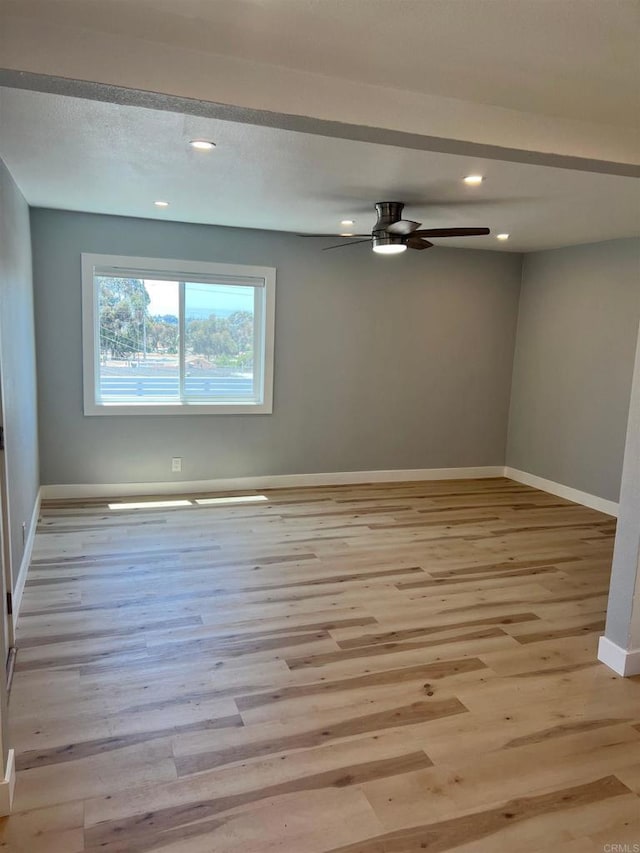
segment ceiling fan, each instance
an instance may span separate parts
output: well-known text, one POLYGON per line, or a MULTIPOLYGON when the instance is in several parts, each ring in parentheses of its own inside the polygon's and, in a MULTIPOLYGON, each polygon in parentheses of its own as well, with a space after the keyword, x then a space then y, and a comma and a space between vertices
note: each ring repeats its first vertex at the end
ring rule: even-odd
MULTIPOLYGON (((434 245, 426 238, 434 238, 489 235, 490 229, 485 227, 475 228, 441 228, 421 229, 418 222, 402 219, 403 202, 380 202, 375 205, 378 218, 370 234, 346 234, 342 236, 364 238, 327 247, 323 250, 333 249, 365 242, 372 242, 373 251, 382 254, 397 254, 403 252, 408 248, 422 251, 434 245)), ((298 235, 309 237, 328 237, 336 235, 298 235)))

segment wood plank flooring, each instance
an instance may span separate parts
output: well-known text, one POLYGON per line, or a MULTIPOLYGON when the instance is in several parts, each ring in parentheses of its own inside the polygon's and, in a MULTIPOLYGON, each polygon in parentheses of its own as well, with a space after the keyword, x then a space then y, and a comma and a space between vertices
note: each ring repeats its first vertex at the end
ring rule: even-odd
POLYGON ((0 823, 0 849, 22 853, 273 853, 401 853, 455 851, 462 853, 593 853, 612 843, 640 843, 640 679, 621 679, 596 661, 597 640, 603 629, 615 522, 612 518, 504 479, 492 479, 267 491, 239 500, 174 508, 110 509, 105 501, 45 503, 22 606, 10 710, 11 739, 17 758, 16 814, 0 823))

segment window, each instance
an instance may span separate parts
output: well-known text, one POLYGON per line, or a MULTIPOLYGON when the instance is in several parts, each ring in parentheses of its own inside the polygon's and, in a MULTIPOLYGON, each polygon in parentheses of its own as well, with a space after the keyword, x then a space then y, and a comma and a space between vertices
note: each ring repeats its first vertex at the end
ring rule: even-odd
POLYGON ((274 308, 275 302, 275 269, 271 268, 198 262, 82 254, 83 303, 84 415, 153 414, 271 413, 272 409, 274 308))

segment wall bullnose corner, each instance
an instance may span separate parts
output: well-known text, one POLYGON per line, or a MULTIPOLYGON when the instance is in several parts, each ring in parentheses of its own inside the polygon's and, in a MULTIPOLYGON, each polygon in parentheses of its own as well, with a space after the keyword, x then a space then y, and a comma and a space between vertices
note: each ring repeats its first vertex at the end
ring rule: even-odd
POLYGON ((8 752, 6 770, 4 778, 0 783, 0 817, 6 816, 10 814, 12 810, 15 786, 16 775, 15 764, 15 751, 11 748, 8 752))
POLYGON ((640 675, 640 649, 624 649, 611 641, 606 636, 602 636, 599 641, 598 650, 598 660, 606 665, 615 672, 624 677, 628 677, 636 675, 640 675))

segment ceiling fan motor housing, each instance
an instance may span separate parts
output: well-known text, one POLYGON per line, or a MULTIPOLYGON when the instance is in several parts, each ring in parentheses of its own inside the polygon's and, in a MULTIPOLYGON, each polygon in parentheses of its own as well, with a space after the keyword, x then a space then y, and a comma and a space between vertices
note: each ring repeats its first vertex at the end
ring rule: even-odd
POLYGON ((402 211, 405 205, 400 202, 380 202, 375 205, 378 217, 372 232, 373 247, 384 245, 401 245, 406 242, 406 238, 401 235, 389 234, 385 229, 390 225, 402 219, 402 211))

